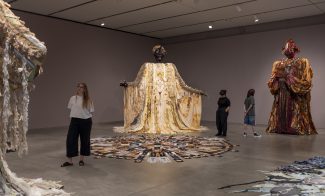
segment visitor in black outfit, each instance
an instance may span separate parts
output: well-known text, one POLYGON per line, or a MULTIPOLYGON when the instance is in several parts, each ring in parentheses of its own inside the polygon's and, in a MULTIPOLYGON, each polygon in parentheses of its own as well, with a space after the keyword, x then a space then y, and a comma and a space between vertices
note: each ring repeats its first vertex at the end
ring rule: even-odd
POLYGON ((226 136, 227 134, 227 120, 230 107, 230 101, 226 96, 226 90, 222 90, 218 93, 220 94, 220 98, 218 100, 218 108, 216 112, 216 124, 218 131, 219 132, 215 135, 218 136, 226 136))

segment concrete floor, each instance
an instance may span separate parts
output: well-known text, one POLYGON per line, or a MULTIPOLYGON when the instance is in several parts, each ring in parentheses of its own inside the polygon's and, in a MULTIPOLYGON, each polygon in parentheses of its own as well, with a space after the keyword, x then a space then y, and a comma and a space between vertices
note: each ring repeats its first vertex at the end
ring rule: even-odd
MULTIPOLYGON (((120 160, 105 158, 101 159, 87 158, 85 167, 78 167, 76 158, 74 167, 61 168, 60 164, 65 161, 65 143, 67 127, 59 128, 32 130, 28 133, 29 154, 19 159, 16 153, 7 154, 8 165, 19 177, 36 178, 40 177, 50 180, 61 180, 65 187, 65 191, 74 193, 79 196, 105 196, 109 195, 120 196, 183 196, 203 196, 228 195, 231 189, 217 190, 222 186, 264 179, 264 175, 256 170, 272 170, 281 165, 290 163, 295 160, 301 160, 316 156, 325 156, 325 130, 318 130, 320 135, 310 136, 300 136, 269 134, 264 133, 265 127, 256 127, 263 136, 260 138, 254 138, 251 133, 246 139, 242 135, 242 126, 238 124, 229 124, 227 139, 233 144, 238 144, 238 152, 229 152, 220 157, 215 157, 187 160, 183 163, 151 164, 145 162, 138 164, 128 160, 120 160)), ((93 126, 91 137, 116 135, 111 128, 117 124, 100 124, 93 126)), ((202 124, 209 127, 210 131, 201 132, 200 135, 212 137, 215 133, 214 123, 208 122, 202 124)), ((233 194, 236 195, 259 195, 253 193, 233 194)), ((237 191, 242 187, 236 187, 237 191)))

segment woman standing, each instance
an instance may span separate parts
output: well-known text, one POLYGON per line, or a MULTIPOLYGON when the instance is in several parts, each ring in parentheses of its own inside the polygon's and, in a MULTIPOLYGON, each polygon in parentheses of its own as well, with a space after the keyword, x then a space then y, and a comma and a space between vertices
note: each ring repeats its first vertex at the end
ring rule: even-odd
POLYGON ((247 93, 247 96, 244 102, 244 110, 245 108, 244 117, 244 136, 247 136, 247 130, 248 126, 252 126, 251 127, 254 137, 259 137, 262 135, 257 134, 255 130, 254 131, 255 121, 255 102, 254 97, 255 91, 254 89, 250 89, 247 93))
POLYGON ((92 114, 94 110, 93 102, 92 102, 89 96, 87 85, 84 83, 78 83, 76 95, 72 96, 68 104, 68 108, 71 110, 70 115, 71 120, 67 136, 66 145, 66 156, 68 157, 68 161, 63 163, 60 167, 73 166, 72 157, 79 156, 78 149, 78 141, 80 135, 80 143, 81 141, 80 150, 80 155, 79 166, 84 166, 84 156, 90 156, 90 136, 92 124, 92 114))
POLYGON ((218 100, 218 108, 216 112, 216 124, 218 131, 219 132, 215 135, 218 136, 226 136, 227 134, 227 120, 230 107, 230 101, 226 96, 226 94, 227 90, 221 90, 219 93, 220 97, 218 100))

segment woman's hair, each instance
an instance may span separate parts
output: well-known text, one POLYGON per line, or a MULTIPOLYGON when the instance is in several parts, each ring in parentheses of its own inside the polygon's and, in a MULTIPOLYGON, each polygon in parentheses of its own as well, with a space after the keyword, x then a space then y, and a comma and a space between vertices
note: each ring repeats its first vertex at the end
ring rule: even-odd
POLYGON ((91 98, 90 100, 88 89, 86 84, 84 83, 78 83, 78 87, 79 85, 83 85, 84 88, 82 89, 84 89, 83 94, 83 102, 82 104, 83 108, 87 108, 89 107, 91 103, 91 98))
POLYGON ((254 89, 250 89, 249 91, 248 89, 247 96, 247 97, 254 96, 255 92, 255 90, 254 89))
POLYGON ((221 91, 220 89, 219 95, 223 96, 226 95, 227 90, 223 89, 221 91))

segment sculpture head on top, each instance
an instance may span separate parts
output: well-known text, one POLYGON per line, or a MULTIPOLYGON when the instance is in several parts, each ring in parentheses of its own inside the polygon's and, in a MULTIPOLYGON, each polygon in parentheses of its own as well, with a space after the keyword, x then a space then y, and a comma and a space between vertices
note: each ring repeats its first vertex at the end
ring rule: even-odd
POLYGON ((296 53, 300 52, 300 50, 297 46, 293 39, 289 39, 286 43, 285 45, 282 49, 283 54, 289 59, 293 59, 296 55, 296 53))
MULTIPOLYGON (((163 46, 159 44, 153 47, 152 52, 155 58, 157 64, 158 63, 162 63, 162 62, 164 58, 167 54, 167 52, 163 46)), ((125 81, 127 80, 124 80, 120 82, 120 86, 124 87, 128 87, 128 82, 125 81)))
POLYGON ((167 52, 162 45, 155 45, 152 50, 152 52, 154 56, 157 63, 161 63, 166 55, 167 55, 167 52))

